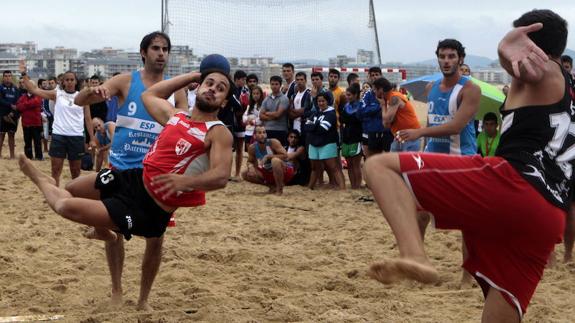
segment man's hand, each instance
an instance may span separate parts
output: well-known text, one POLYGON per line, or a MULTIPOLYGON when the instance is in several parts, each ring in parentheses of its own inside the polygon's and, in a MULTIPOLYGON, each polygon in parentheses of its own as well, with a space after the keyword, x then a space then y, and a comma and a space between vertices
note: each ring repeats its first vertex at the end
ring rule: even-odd
POLYGON ((161 194, 163 200, 178 192, 182 192, 191 191, 187 184, 187 180, 185 175, 175 174, 163 174, 157 176, 153 178, 151 183, 153 192, 156 194, 161 194))
POLYGON ((403 129, 405 130, 400 130, 396 132, 395 137, 395 139, 399 141, 401 143, 403 143, 407 141, 411 141, 416 140, 421 137, 420 129, 403 129))
POLYGON ((527 74, 527 77, 537 77, 547 61, 549 59, 546 53, 535 44, 528 36, 529 33, 537 31, 544 27, 542 23, 536 23, 528 26, 519 27, 512 30, 501 40, 498 47, 499 55, 510 62, 512 67, 513 73, 516 78, 521 77, 520 68, 524 68, 524 70, 527 74))
POLYGON ((98 144, 97 139, 93 138, 92 138, 89 143, 89 147, 91 150, 95 150, 98 146, 98 144))
POLYGON ((102 85, 99 86, 87 88, 90 93, 100 97, 106 100, 110 100, 111 97, 107 88, 102 85))

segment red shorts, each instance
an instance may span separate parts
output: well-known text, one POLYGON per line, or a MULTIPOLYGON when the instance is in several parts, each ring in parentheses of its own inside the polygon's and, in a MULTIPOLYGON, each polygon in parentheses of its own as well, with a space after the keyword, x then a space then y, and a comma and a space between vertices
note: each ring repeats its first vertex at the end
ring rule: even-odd
MULTIPOLYGON (((265 169, 262 167, 258 167, 259 172, 263 176, 264 182, 267 185, 273 185, 275 184, 275 180, 272 169, 265 169)), ((293 167, 289 166, 285 166, 284 169, 284 178, 283 183, 285 184, 289 183, 294 176, 295 174, 295 170, 293 167)))
POLYGON ((551 204, 534 188, 505 160, 499 157, 459 156, 440 154, 412 153, 399 154, 401 171, 406 182, 416 198, 419 207, 433 214, 437 228, 461 230, 470 255, 462 266, 475 276, 482 288, 485 296, 490 287, 496 288, 512 306, 516 306, 521 317, 524 314, 543 272, 555 244, 561 241, 565 223, 565 211, 551 204))

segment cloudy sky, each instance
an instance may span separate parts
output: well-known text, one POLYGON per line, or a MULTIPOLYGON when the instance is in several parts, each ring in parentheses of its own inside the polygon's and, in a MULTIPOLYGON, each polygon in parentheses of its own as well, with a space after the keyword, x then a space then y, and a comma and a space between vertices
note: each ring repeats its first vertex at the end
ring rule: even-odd
MULTIPOLYGON (((221 52, 233 56, 267 55, 277 57, 299 57, 324 59, 337 54, 353 55, 356 48, 371 49, 372 40, 367 28, 365 0, 287 0, 292 5, 282 10, 276 5, 280 0, 258 0, 274 8, 276 14, 273 19, 260 13, 248 0, 170 0, 175 6, 171 8, 173 39, 190 45, 199 53, 221 52), (306 11, 330 18, 321 20, 320 24, 293 17, 302 10, 302 4, 307 4, 306 11), (196 3, 186 9, 176 6, 178 2, 196 3), (177 28, 188 30, 178 34, 177 28), (234 10, 229 9, 232 4, 237 5, 234 10)), ((432 58, 438 40, 446 38, 458 38, 471 54, 495 58, 497 43, 510 28, 512 21, 524 12, 544 5, 558 13, 571 23, 568 47, 575 49, 575 1, 567 0, 510 0, 454 1, 446 2, 415 0, 396 1, 374 0, 383 61, 413 62, 432 58)), ((134 50, 138 48, 141 37, 148 32, 159 29, 161 22, 161 0, 101 0, 93 1, 61 0, 55 1, 22 0, 18 1, 2 1, 3 14, 0 23, 0 42, 36 41, 40 48, 58 46, 72 47, 84 50, 109 46, 134 50)))

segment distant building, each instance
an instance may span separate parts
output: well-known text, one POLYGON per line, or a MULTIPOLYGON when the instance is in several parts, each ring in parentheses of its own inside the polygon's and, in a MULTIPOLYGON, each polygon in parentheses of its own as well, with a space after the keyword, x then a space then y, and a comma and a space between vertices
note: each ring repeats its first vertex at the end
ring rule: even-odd
POLYGON ((28 41, 24 43, 0 43, 0 53, 7 53, 12 54, 18 56, 24 56, 34 54, 37 52, 37 44, 32 41, 28 41))
POLYGON ((10 53, 0 52, 0 72, 2 72, 8 70, 12 72, 14 74, 19 74, 23 69, 21 63, 22 60, 17 56, 13 54, 10 53))
POLYGON ((472 70, 472 76, 476 78, 485 82, 497 84, 506 84, 510 83, 512 78, 504 69, 500 68, 489 68, 483 69, 472 70))
POLYGON ((329 66, 332 67, 342 67, 351 65, 355 63, 356 59, 357 58, 349 57, 346 55, 338 55, 334 58, 329 58, 329 66))
POLYGON ((273 64, 273 57, 261 57, 257 56, 255 57, 247 57, 239 58, 238 64, 236 65, 241 66, 252 66, 256 65, 261 66, 269 66, 273 64))
POLYGON ((374 52, 372 51, 362 49, 358 49, 357 52, 356 63, 359 65, 366 65, 370 66, 374 65, 375 61, 374 56, 374 52))
POLYGON ((48 59, 49 58, 58 59, 56 58, 64 59, 77 58, 78 56, 78 50, 74 48, 67 48, 60 46, 59 46, 52 48, 48 48, 42 49, 37 51, 37 56, 48 59))
POLYGON ((105 59, 90 59, 86 60, 85 65, 86 76, 96 75, 100 75, 106 78, 111 77, 115 73, 121 73, 130 72, 134 70, 142 68, 143 64, 139 59, 139 61, 122 58, 109 58, 105 59))

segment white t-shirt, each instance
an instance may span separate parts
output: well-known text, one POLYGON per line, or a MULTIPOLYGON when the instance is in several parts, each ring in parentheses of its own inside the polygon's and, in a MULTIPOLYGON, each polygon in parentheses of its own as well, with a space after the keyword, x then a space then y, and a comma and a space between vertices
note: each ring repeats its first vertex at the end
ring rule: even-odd
MULTIPOLYGON (((305 93, 305 90, 301 92, 298 91, 294 98, 294 110, 298 110, 303 108, 301 104, 302 103, 302 99, 305 93)), ((293 129, 298 130, 301 134, 301 117, 299 117, 293 120, 293 129)))
POLYGON ((54 108, 54 113, 53 134, 67 136, 84 136, 84 108, 73 103, 75 98, 79 92, 72 93, 68 93, 62 90, 56 89, 56 98, 54 108))

